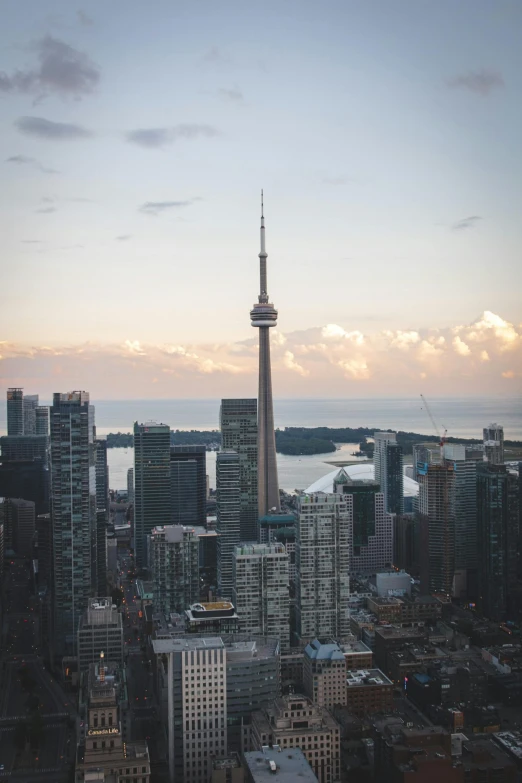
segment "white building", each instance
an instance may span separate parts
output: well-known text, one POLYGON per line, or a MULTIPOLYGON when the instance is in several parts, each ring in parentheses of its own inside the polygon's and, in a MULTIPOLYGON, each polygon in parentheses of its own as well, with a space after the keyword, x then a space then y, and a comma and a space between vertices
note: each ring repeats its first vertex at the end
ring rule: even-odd
MULTIPOLYGON (((379 489, 379 485, 373 480, 373 465, 371 471, 360 470, 356 471, 341 469, 332 472, 310 486, 306 492, 331 492, 345 496, 350 530, 350 557, 349 564, 350 574, 373 574, 391 567, 393 560, 393 516, 385 512, 384 495, 379 489)), ((410 482, 413 486, 411 490, 418 490, 417 482, 410 482)), ((352 467, 363 468, 362 465, 352 467)))
POLYGON ((233 585, 232 599, 239 617, 241 633, 274 637, 280 639, 282 652, 288 650, 290 644, 289 556, 283 544, 279 543, 270 544, 246 544, 235 548, 233 556, 233 585))
POLYGON ((153 641, 154 652, 158 655, 166 655, 168 660, 168 752, 170 782, 182 780, 186 783, 208 783, 212 770, 212 758, 227 752, 227 688, 226 647, 220 637, 189 638, 185 636, 181 638, 157 639, 153 641))
POLYGON ((310 641, 317 637, 330 637, 340 640, 350 634, 349 621, 349 580, 352 518, 350 501, 345 495, 315 493, 310 495, 301 495, 298 499, 298 510, 296 528, 296 550, 297 588, 296 605, 297 635, 301 641, 310 641))

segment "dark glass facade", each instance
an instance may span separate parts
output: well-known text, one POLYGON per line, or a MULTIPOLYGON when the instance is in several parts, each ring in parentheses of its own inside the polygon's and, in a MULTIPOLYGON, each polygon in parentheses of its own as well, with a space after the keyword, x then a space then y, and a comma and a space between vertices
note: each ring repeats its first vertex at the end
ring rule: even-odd
POLYGON ((202 445, 183 445, 170 447, 170 480, 171 502, 171 524, 202 526, 206 526, 206 447, 202 445))

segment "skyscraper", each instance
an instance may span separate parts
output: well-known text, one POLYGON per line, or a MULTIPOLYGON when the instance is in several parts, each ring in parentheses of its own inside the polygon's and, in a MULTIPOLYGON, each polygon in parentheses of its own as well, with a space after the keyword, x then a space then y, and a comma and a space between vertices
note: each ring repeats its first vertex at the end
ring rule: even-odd
POLYGON ((393 560, 393 517, 385 511, 383 494, 380 490, 379 485, 376 481, 368 480, 354 480, 343 481, 342 485, 336 483, 336 491, 343 493, 347 506, 347 512, 351 522, 350 541, 350 574, 362 573, 371 574, 390 567, 393 560))
POLYGON ((24 429, 23 388, 9 388, 7 391, 7 432, 9 436, 19 436, 24 434, 24 429))
POLYGON ((134 504, 134 469, 130 467, 127 471, 127 499, 129 504, 134 504))
POLYGON ((492 422, 489 426, 483 429, 483 436, 484 452, 486 461, 492 464, 504 464, 504 435, 503 426, 492 422))
POLYGON ((171 501, 171 523, 175 525, 188 525, 205 526, 206 522, 206 447, 202 445, 180 445, 170 447, 171 501))
POLYGON ((24 395, 23 400, 23 409, 24 425, 23 427, 24 435, 36 435, 36 410, 39 405, 39 396, 37 395, 24 395))
POLYGON ((46 406, 37 406, 35 410, 35 414, 36 418, 35 427, 36 425, 35 433, 38 437, 42 435, 47 436, 49 435, 49 408, 46 406))
POLYGON ((258 499, 259 517, 265 516, 272 509, 280 510, 280 504, 276 455, 272 391, 269 329, 277 324, 277 311, 269 300, 267 290, 267 255, 265 247, 265 234, 263 202, 262 196, 261 207, 261 249, 259 254, 260 264, 260 294, 250 313, 251 325, 259 329, 259 380, 258 403, 258 499))
POLYGON ((230 598, 232 594, 233 582, 233 566, 232 561, 234 549, 240 542, 240 458, 236 451, 222 451, 217 454, 216 467, 217 520, 216 530, 218 534, 217 549, 218 592, 222 598, 230 598))
POLYGON ((233 586, 232 600, 240 620, 240 633, 274 637, 280 640, 282 651, 288 651, 290 643, 289 557, 284 545, 280 543, 243 545, 235 548, 233 555, 233 586))
POLYGON ((170 478, 170 429, 168 425, 153 423, 140 424, 135 421, 134 426, 134 471, 135 489, 134 512, 134 527, 136 562, 139 567, 145 567, 147 558, 146 553, 146 540, 154 527, 169 525, 171 520, 170 497, 171 493, 170 478))
POLYGON ((199 537, 192 527, 180 525, 171 525, 164 527, 155 527, 150 534, 150 550, 149 554, 151 577, 153 588, 153 600, 155 609, 167 615, 173 612, 181 614, 199 599, 199 537))
POLYGON ((53 531, 54 582, 54 631, 55 651, 69 654, 73 651, 80 618, 87 607, 88 599, 95 587, 92 583, 91 558, 96 532, 95 498, 94 408, 89 403, 89 394, 84 391, 76 391, 65 394, 54 393, 51 411, 51 507, 53 531))
POLYGON ((455 508, 454 504, 455 474, 453 464, 427 464, 418 471, 417 478, 419 485, 419 510, 421 573, 421 592, 440 593, 452 595, 454 587, 455 563, 455 508))
POLYGON ((240 529, 241 541, 246 542, 258 541, 258 446, 257 399, 222 399, 220 413, 220 424, 223 450, 233 450, 239 454, 240 462, 240 488, 241 494, 240 529))
POLYGON ((349 608, 349 584, 352 520, 349 500, 342 494, 314 493, 298 497, 296 532, 296 552, 297 592, 296 609, 297 633, 301 642, 317 638, 330 637, 341 640, 350 633, 349 608))
POLYGON ((454 490, 452 499, 455 522, 455 585, 454 596, 464 598, 474 598, 476 594, 477 558, 477 465, 482 463, 468 456, 469 452, 464 445, 456 444, 445 444, 443 452, 444 463, 453 466, 454 476, 454 490))
POLYGON ((107 513, 107 521, 108 521, 110 506, 109 483, 108 454, 107 456, 107 441, 102 439, 95 439, 95 464, 96 486, 96 500, 97 510, 105 510, 107 513))
POLYGON ((382 432, 375 432, 374 437, 375 446, 374 453, 375 479, 379 484, 384 496, 384 510, 389 513, 400 514, 404 513, 403 462, 403 453, 402 448, 396 441, 396 433, 382 432))
POLYGON ((517 577, 518 501, 518 477, 508 471, 505 465, 493 464, 479 464, 477 468, 478 563, 479 585, 478 607, 482 614, 493 621, 501 621, 506 618, 511 588, 517 577))

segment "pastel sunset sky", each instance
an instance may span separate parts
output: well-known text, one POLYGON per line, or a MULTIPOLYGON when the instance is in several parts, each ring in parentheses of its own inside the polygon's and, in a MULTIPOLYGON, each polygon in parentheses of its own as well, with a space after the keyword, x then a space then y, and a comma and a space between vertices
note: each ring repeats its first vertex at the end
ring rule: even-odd
POLYGON ((424 389, 432 396, 481 394, 513 396, 522 391, 522 46, 522 4, 516 0, 267 0, 261 4, 240 0, 91 0, 78 7, 69 0, 9 0, 4 6, 0 36, 0 237, 0 391, 17 384, 48 399, 53 392, 82 387, 98 398, 255 396, 258 346, 248 313, 258 294, 259 192, 264 187, 270 297, 280 313, 272 338, 275 397, 414 396, 424 389))

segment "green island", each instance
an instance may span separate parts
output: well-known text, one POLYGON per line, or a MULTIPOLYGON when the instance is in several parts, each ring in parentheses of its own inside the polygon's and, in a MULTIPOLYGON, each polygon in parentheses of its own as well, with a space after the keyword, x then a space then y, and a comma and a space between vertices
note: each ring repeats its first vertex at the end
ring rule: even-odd
MULTIPOLYGON (((313 428, 297 427, 289 427, 275 430, 276 452, 287 455, 310 455, 336 452, 337 444, 348 443, 359 443, 359 453, 370 459, 373 457, 373 443, 368 441, 378 429, 369 427, 343 428, 317 427, 313 428)), ((171 445, 205 445, 209 451, 219 449, 221 442, 221 433, 217 430, 206 431, 194 430, 172 430, 171 435, 171 445)), ((404 455, 410 455, 414 444, 421 442, 436 443, 440 440, 438 436, 412 432, 397 431, 397 441, 403 448, 404 455)), ((107 448, 128 448, 133 446, 133 434, 117 432, 107 434, 107 448)), ((472 439, 448 437, 446 443, 477 444, 481 443, 481 439, 472 439)), ((522 448, 522 441, 507 440, 503 443, 509 452, 509 447, 514 447, 517 453, 512 459, 519 459, 518 454, 522 448)))

